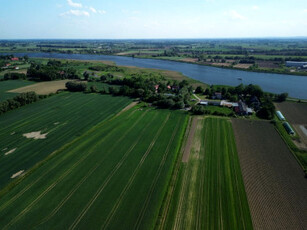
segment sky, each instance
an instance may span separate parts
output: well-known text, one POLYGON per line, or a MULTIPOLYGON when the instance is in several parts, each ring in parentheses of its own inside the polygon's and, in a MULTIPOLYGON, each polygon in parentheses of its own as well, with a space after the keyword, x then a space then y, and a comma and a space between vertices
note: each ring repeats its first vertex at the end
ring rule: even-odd
POLYGON ((265 37, 286 37, 307 36, 307 7, 306 0, 0 0, 1 9, 0 20, 0 39, 130 39, 163 38, 242 38, 265 37))

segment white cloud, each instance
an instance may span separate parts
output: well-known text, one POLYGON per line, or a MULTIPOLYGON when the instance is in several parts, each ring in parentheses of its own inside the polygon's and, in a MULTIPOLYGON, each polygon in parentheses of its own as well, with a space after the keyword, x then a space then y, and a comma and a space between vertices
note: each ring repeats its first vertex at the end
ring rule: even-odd
POLYGON ((236 11, 235 10, 230 10, 228 13, 228 17, 229 15, 232 19, 245 20, 246 18, 246 17, 240 14, 236 11))
POLYGON ((97 10, 95 8, 91 7, 89 7, 89 11, 90 9, 93 13, 97 13, 97 10))
POLYGON ((307 9, 304 9, 304 12, 307 13, 307 9))
POLYGON ((84 16, 88 17, 90 16, 89 12, 80 10, 70 10, 66 12, 65 12, 59 15, 62 16, 71 16, 69 15, 76 16, 84 16))
POLYGON ((255 5, 251 7, 253 8, 251 9, 255 10, 259 10, 259 6, 255 5))
POLYGON ((71 0, 67 0, 69 6, 77 8, 82 8, 82 4, 80 3, 76 3, 71 0))
POLYGON ((104 10, 98 10, 98 13, 101 14, 106 14, 106 11, 104 10))

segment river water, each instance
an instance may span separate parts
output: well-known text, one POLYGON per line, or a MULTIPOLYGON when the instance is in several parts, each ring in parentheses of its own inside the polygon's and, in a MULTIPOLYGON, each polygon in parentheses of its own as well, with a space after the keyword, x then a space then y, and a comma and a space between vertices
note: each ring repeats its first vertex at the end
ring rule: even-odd
POLYGON ((208 66, 178 62, 164 60, 148 59, 144 59, 120 56, 100 55, 74 54, 44 53, 15 53, 14 56, 22 56, 27 55, 30 57, 52 58, 85 60, 107 60, 115 62, 117 65, 126 66, 134 66, 138 67, 159 69, 176 71, 181 73, 188 77, 198 80, 207 84, 222 85, 228 85, 235 86, 241 83, 246 84, 255 84, 260 86, 265 91, 275 93, 280 93, 287 92, 291 97, 303 99, 307 99, 307 77, 282 74, 277 74, 253 72, 219 68, 208 66))

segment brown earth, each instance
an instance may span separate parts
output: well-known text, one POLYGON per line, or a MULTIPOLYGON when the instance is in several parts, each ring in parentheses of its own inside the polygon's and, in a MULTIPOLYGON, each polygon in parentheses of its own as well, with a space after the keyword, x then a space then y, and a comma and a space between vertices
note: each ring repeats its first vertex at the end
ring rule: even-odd
POLYGON ((304 133, 300 127, 301 126, 307 127, 307 103, 284 102, 283 102, 281 103, 275 103, 276 108, 282 112, 286 119, 292 126, 300 138, 300 140, 295 140, 294 142, 297 147, 302 150, 307 150, 307 137, 304 133))
POLYGON ((292 124, 307 124, 307 103, 301 103, 287 102, 283 102, 281 103, 275 103, 276 108, 282 112, 286 119, 288 121, 292 124))
POLYGON ((182 161, 183 162, 188 162, 192 146, 195 132, 196 130, 198 118, 193 116, 191 126, 189 128, 189 133, 187 138, 186 141, 183 154, 182 161))
POLYGON ((279 65, 271 61, 257 61, 256 64, 257 64, 259 68, 279 68, 279 65))
POLYGON ((235 68, 247 69, 251 66, 253 65, 251 64, 239 64, 232 66, 235 68))
POLYGON ((212 63, 213 66, 227 66, 227 67, 231 65, 231 63, 212 63))
POLYGON ((193 63, 197 63, 198 61, 198 59, 196 58, 185 58, 181 59, 181 61, 193 63))
POLYGON ((33 91, 38 94, 43 95, 44 95, 57 92, 57 90, 64 89, 66 89, 65 85, 68 80, 59 80, 61 81, 56 81, 44 82, 38 83, 23 87, 15 89, 14 89, 7 92, 16 93, 21 93, 33 91))
POLYGON ((239 119, 232 119, 238 152, 245 186, 253 223, 255 229, 267 230, 282 229, 307 229, 307 180, 304 176, 301 168, 275 129, 273 125, 268 122, 260 121, 251 121, 239 119))

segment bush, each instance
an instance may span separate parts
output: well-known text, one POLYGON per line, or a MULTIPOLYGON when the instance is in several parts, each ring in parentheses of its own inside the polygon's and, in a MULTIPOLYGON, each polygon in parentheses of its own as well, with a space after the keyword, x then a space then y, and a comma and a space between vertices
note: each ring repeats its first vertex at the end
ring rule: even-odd
POLYGON ((86 91, 87 87, 86 83, 84 82, 82 82, 70 81, 65 84, 67 85, 65 85, 68 90, 68 91, 75 92, 82 92, 86 91))

